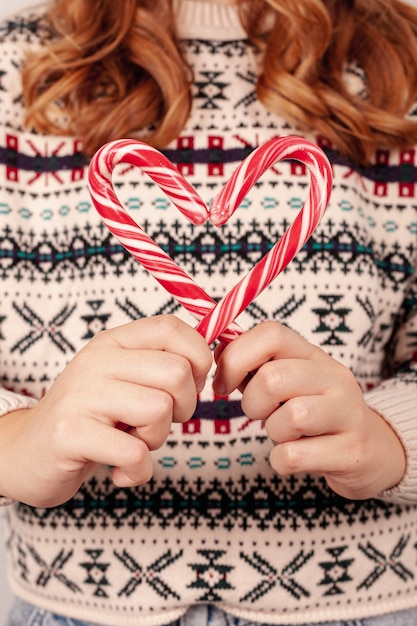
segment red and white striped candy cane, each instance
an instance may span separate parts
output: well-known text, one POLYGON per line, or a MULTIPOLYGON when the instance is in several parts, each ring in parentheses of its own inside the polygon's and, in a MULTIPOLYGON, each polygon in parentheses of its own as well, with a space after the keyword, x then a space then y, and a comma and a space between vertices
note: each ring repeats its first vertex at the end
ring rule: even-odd
POLYGON ((271 282, 286 266, 309 238, 324 213, 331 193, 332 177, 330 164, 322 151, 309 141, 296 137, 274 138, 255 150, 243 161, 212 203, 209 210, 195 191, 166 157, 146 144, 136 141, 124 140, 112 142, 101 148, 92 159, 89 170, 89 183, 92 199, 105 224, 121 243, 199 322, 197 329, 209 343, 218 338, 226 344, 242 332, 234 320, 271 282), (305 164, 310 174, 310 190, 306 203, 281 239, 218 304, 156 244, 128 214, 117 198, 112 185, 112 172, 117 163, 127 163, 138 166, 153 179, 187 218, 195 224, 202 224, 209 217, 214 225, 224 224, 238 207, 251 188, 265 171, 275 163, 286 159, 293 159, 305 164))
POLYGON ((197 329, 210 343, 269 285, 288 264, 308 240, 325 212, 330 197, 332 186, 332 170, 327 158, 319 147, 301 138, 291 137, 273 139, 255 149, 240 165, 224 187, 212 202, 209 211, 210 219, 214 225, 224 224, 236 210, 249 191, 266 170, 278 161, 291 159, 303 163, 308 169, 310 176, 310 188, 308 197, 303 207, 291 225, 273 247, 216 305, 198 324, 197 329))
MULTIPOLYGON (((154 148, 142 142, 130 140, 116 140, 105 145, 94 155, 89 166, 88 181, 92 201, 108 229, 134 258, 145 267, 168 292, 198 320, 202 319, 217 303, 155 243, 127 212, 118 199, 113 187, 112 178, 113 171, 116 166, 123 163, 136 166, 149 176, 166 194, 185 217, 198 226, 208 220, 208 210, 206 205, 194 189, 167 158, 154 148)), ((242 332, 237 324, 232 324, 220 334, 223 342, 229 342, 242 332)))

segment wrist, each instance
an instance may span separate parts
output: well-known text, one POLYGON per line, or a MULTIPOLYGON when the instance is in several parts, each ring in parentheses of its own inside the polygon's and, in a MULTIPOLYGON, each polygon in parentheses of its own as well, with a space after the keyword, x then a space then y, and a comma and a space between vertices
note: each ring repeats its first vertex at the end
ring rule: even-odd
MULTIPOLYGON (((0 500, 0 504, 7 504, 11 501, 21 499, 23 483, 19 477, 23 475, 23 482, 26 482, 25 475, 25 471, 22 467, 19 441, 21 440, 21 434, 24 429, 31 412, 30 408, 17 409, 0 416, 0 500)), ((29 456, 22 447, 24 456, 29 459, 29 456)))

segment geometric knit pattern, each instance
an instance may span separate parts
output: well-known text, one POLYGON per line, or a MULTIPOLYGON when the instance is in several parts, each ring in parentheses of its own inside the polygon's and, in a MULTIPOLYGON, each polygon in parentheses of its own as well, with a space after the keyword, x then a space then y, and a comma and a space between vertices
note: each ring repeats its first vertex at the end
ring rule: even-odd
MULTIPOLYGON (((279 320, 351 368, 367 397, 400 434, 409 458, 409 472, 400 487, 369 501, 349 501, 333 493, 320 477, 308 475, 281 477, 269 466, 270 442, 262 425, 243 416, 237 391, 228 398, 215 397, 208 380, 189 423, 175 424, 165 444, 153 454, 155 474, 147 484, 134 489, 115 488, 106 467, 99 468, 70 501, 56 508, 36 509, 17 503, 5 507, 6 537, 13 591, 30 602, 79 619, 115 626, 163 624, 179 617, 192 603, 214 603, 246 619, 276 624, 353 619, 414 606, 417 586, 417 553, 416 480, 417 434, 413 425, 417 395, 417 157, 415 151, 377 151, 372 166, 356 168, 321 137, 313 138, 326 152, 333 166, 334 186, 328 209, 316 232, 279 277, 238 318, 244 330, 266 319, 279 320)), ((0 25, 0 385, 0 407, 42 396, 75 353, 99 331, 146 316, 172 312, 191 322, 189 315, 110 235, 94 208, 87 189, 87 162, 77 137, 43 136, 23 128, 24 113, 19 70, 27 48, 40 46, 45 30, 40 14, 29 11, 0 25)), ((259 59, 254 48, 244 39, 234 7, 183 0, 177 3, 183 49, 194 70, 194 106, 182 135, 163 150, 208 204, 243 158, 259 145, 274 136, 296 134, 296 130, 255 101, 255 78, 259 59), (191 26, 201 33, 197 39, 189 35, 191 26), (215 26, 226 22, 227 36, 215 26)), ((262 176, 232 218, 222 227, 190 225, 146 176, 131 166, 115 172, 115 189, 130 214, 159 245, 215 299, 221 298, 275 243, 295 218, 308 193, 309 177, 303 164, 288 162, 275 164, 262 176)))

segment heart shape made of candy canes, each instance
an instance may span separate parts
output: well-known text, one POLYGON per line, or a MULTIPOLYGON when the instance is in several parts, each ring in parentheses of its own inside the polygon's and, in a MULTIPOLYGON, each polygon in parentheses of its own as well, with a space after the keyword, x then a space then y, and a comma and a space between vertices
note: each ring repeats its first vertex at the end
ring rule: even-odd
POLYGON ((170 294, 198 320, 197 329, 210 345, 216 338, 227 344, 242 332, 234 320, 278 275, 288 264, 308 240, 325 212, 330 196, 332 184, 332 172, 331 167, 323 151, 310 141, 294 136, 274 138, 258 147, 242 162, 208 207, 191 185, 167 157, 153 147, 139 141, 122 139, 110 142, 99 149, 90 162, 88 180, 91 198, 105 225, 134 258, 146 268, 170 294), (185 217, 195 225, 200 225, 210 220, 216 227, 226 223, 256 182, 268 168, 277 162, 289 159, 298 161, 306 166, 310 176, 310 187, 308 196, 303 206, 285 233, 252 269, 217 303, 155 243, 128 213, 117 197, 112 184, 113 169, 119 164, 124 163, 138 167, 156 183, 185 217))

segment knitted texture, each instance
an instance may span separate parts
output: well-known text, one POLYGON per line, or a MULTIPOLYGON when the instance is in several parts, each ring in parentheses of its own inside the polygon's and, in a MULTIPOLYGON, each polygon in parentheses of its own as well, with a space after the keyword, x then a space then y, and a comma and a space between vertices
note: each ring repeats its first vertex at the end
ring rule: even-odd
MULTIPOLYGON (((416 194, 417 171, 415 150, 376 153, 374 166, 355 168, 321 138, 315 138, 326 151, 334 167, 334 188, 328 211, 314 235, 284 272, 238 319, 244 330, 265 319, 281 321, 352 369, 371 404, 399 433, 408 457, 407 475, 398 487, 372 501, 348 501, 334 494, 320 478, 304 474, 282 479, 267 463, 271 445, 261 423, 249 421, 241 412, 238 392, 229 398, 215 398, 208 381, 191 422, 174 426, 165 446, 153 453, 155 469, 153 480, 138 489, 114 488, 107 468, 100 468, 71 501, 57 508, 37 509, 17 503, 5 508, 11 583, 15 592, 30 602, 73 617, 115 626, 164 624, 182 614, 193 602, 216 603, 236 615, 276 625, 363 617, 415 606, 417 581, 417 434, 415 425, 417 390, 417 291, 415 279, 417 225, 416 194)), ((27 48, 41 46, 42 21, 37 13, 27 12, 0 25, 0 372, 2 413, 31 404, 45 392, 72 357, 98 331, 150 315, 174 313, 191 322, 179 305, 125 252, 104 227, 91 202, 86 183, 87 162, 77 138, 46 136, 23 130, 24 113, 19 72, 27 48)), ((266 111, 256 100, 254 88, 259 58, 243 38, 235 8, 193 1, 179 2, 184 49, 195 71, 194 104, 186 129, 165 151, 208 203, 243 158, 270 137, 297 133, 284 121, 266 111), (215 28, 227 18, 227 33, 215 28)), ((308 175, 302 164, 288 162, 276 164, 259 181, 231 220, 219 229, 209 223, 200 228, 188 224, 144 174, 133 168, 120 168, 114 177, 117 193, 135 219, 213 298, 220 298, 281 236, 301 207, 308 191, 308 175)), ((352 70, 346 77, 359 89, 360 73, 352 70)))

